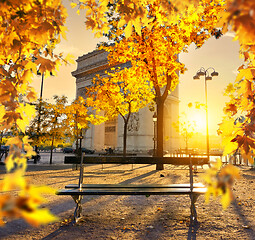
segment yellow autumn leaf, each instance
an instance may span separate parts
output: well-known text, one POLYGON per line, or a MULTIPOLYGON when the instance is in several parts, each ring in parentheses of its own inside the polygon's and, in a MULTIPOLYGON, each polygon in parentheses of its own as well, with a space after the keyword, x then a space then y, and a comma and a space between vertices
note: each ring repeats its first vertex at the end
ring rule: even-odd
POLYGON ((67 41, 66 33, 68 30, 68 28, 64 26, 60 26, 61 31, 61 35, 65 41, 66 39, 67 41))
POLYGON ((126 38, 129 38, 131 35, 133 30, 133 26, 131 21, 130 21, 125 28, 125 30, 124 30, 126 38))
POLYGON ((136 31, 140 36, 141 34, 141 30, 142 26, 140 20, 141 19, 136 19, 135 23, 134 21, 134 26, 136 31))
POLYGON ((2 120, 5 114, 5 107, 2 105, 0 105, 0 122, 2 120))
POLYGON ((207 170, 205 174, 204 179, 208 186, 207 187, 207 191, 205 195, 205 199, 207 204, 211 196, 216 197, 220 196, 221 198, 221 202, 224 209, 228 207, 233 198, 232 189, 233 183, 234 185, 234 180, 239 178, 239 169, 236 167, 232 165, 227 165, 223 167, 222 168, 222 164, 221 159, 218 159, 217 162, 212 164, 211 168, 207 170))
POLYGON ((1 181, 0 188, 2 192, 4 192, 14 190, 18 190, 24 188, 26 185, 27 184, 25 178, 23 177, 24 173, 21 169, 19 169, 14 172, 15 173, 10 173, 6 175, 4 179, 1 181))
POLYGON ((224 146, 223 156, 226 156, 235 152, 238 147, 238 143, 236 142, 231 142, 229 139, 229 142, 228 140, 224 146))
POLYGON ((235 166, 231 164, 229 164, 225 166, 221 169, 220 175, 225 176, 229 176, 230 179, 227 179, 232 182, 234 179, 239 179, 240 177, 240 172, 239 168, 238 168, 235 166))
POLYGON ((12 137, 7 140, 6 145, 10 146, 13 145, 17 145, 18 148, 22 149, 22 143, 21 139, 17 136, 16 137, 12 137))
POLYGON ((28 126, 29 122, 29 120, 25 121, 20 119, 17 119, 16 122, 17 126, 21 132, 25 133, 26 127, 28 126))
POLYGON ((250 69, 240 69, 235 81, 238 82, 244 78, 248 80, 251 79, 253 79, 253 75, 250 69))
POLYGON ((224 194, 222 195, 221 200, 222 205, 223 209, 227 209, 233 199, 233 196, 231 191, 229 191, 231 190, 227 188, 224 194))
POLYGON ((31 212, 25 211, 21 211, 21 215, 27 222, 33 226, 37 227, 40 225, 44 225, 57 221, 58 219, 56 216, 51 213, 50 212, 48 209, 38 209, 36 210, 31 212))
POLYGON ((71 2, 70 5, 73 9, 74 8, 77 6, 77 3, 71 2))
POLYGON ((9 172, 14 169, 15 164, 15 160, 12 154, 9 154, 7 158, 5 160, 5 165, 7 172, 9 172))
POLYGON ((126 20, 123 18, 121 18, 118 22, 118 28, 120 28, 124 25, 126 24, 126 20))
POLYGON ((67 63, 74 64, 75 63, 74 59, 74 55, 70 54, 67 54, 66 58, 65 56, 65 60, 67 63))

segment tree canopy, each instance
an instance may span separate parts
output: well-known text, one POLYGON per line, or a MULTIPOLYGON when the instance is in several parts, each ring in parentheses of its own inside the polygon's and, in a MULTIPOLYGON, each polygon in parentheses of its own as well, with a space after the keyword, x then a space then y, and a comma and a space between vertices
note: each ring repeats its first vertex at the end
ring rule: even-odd
POLYGON ((23 0, 19 1, 13 0, 9 0, 0 2, 0 111, 0 130, 8 131, 10 128, 15 135, 7 141, 7 145, 10 145, 9 155, 5 161, 8 174, 0 184, 0 189, 3 193, 0 198, 0 225, 4 224, 3 217, 21 217, 27 220, 30 224, 37 225, 50 222, 56 220, 56 217, 51 214, 48 209, 40 209, 40 204, 44 201, 40 193, 53 191, 45 187, 37 188, 28 184, 27 180, 23 177, 26 167, 27 158, 35 154, 30 144, 31 140, 26 137, 22 137, 31 118, 35 113, 33 105, 28 104, 36 99, 36 94, 34 90, 31 86, 32 75, 36 75, 38 70, 46 76, 55 70, 62 60, 66 61, 61 54, 57 55, 53 53, 54 46, 60 42, 61 36, 65 36, 66 29, 64 25, 67 17, 66 10, 63 6, 60 0, 47 0, 31 1, 23 0), (7 192, 15 189, 20 191, 15 198, 7 192))
POLYGON ((92 86, 87 88, 86 96, 87 96, 86 103, 87 101, 88 106, 99 111, 104 111, 105 120, 117 118, 119 114, 121 116, 124 122, 123 145, 123 153, 125 156, 126 152, 127 129, 128 123, 131 113, 136 112, 147 105, 152 101, 154 97, 151 84, 146 77, 142 77, 144 73, 144 68, 136 68, 135 72, 133 68, 126 68, 122 69, 118 68, 113 68, 110 70, 115 72, 107 72, 107 77, 103 77, 99 76, 93 80, 92 86), (140 77, 137 78, 138 73, 140 77))

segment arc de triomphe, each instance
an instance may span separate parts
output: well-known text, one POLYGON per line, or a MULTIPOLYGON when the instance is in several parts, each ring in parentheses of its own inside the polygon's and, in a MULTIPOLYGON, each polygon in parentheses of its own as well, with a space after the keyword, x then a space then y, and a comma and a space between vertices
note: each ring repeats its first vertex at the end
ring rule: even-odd
MULTIPOLYGON (((133 113, 129 122, 127 142, 127 150, 130 152, 146 152, 154 147, 154 143, 153 139, 154 135, 154 125, 152 117, 154 113, 149 110, 147 106, 137 113, 133 113)), ((86 132, 83 142, 84 147, 101 151, 109 147, 118 150, 122 150, 123 136, 123 121, 121 117, 120 117, 111 121, 108 121, 97 126, 92 125, 86 132)), ((76 79, 76 96, 81 96, 85 97, 85 88, 91 84, 92 79, 96 77, 97 74, 104 76, 106 71, 109 67, 107 59, 108 53, 102 50, 96 50, 77 58, 77 69, 72 74, 76 79)), ((178 121, 179 109, 179 97, 178 86, 168 97, 165 103, 164 116, 164 150, 171 152, 179 148, 179 135, 171 124, 178 121)), ((130 63, 121 64, 121 67, 131 67, 130 63)))

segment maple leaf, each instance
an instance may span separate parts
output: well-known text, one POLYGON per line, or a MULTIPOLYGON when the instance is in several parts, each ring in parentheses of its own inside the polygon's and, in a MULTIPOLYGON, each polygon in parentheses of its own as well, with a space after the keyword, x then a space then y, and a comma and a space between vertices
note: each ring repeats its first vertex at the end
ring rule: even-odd
MULTIPOLYGON (((249 80, 253 79, 254 75, 254 69, 246 68, 245 69, 241 69, 240 68, 239 73, 236 78, 236 82, 238 82, 243 79, 249 80)), ((247 83, 246 81, 245 83, 247 83)))
POLYGON ((237 106, 236 105, 231 103, 227 103, 226 106, 225 108, 224 106, 224 112, 226 113, 231 112, 232 115, 235 115, 237 112, 237 106))
POLYGON ((127 25, 125 29, 125 34, 126 38, 129 38, 131 35, 133 30, 133 26, 131 20, 127 25))
POLYGON ((239 179, 240 178, 239 169, 236 167, 230 164, 223 167, 222 168, 222 164, 221 159, 218 158, 216 162, 212 164, 211 168, 207 170, 204 176, 205 181, 208 186, 207 191, 205 197, 207 203, 208 203, 211 195, 215 197, 221 196, 221 200, 223 208, 226 209, 229 205, 233 199, 232 187, 235 179, 239 179))
POLYGON ((71 4, 70 2, 71 7, 74 8, 77 6, 77 3, 72 2, 71 4))

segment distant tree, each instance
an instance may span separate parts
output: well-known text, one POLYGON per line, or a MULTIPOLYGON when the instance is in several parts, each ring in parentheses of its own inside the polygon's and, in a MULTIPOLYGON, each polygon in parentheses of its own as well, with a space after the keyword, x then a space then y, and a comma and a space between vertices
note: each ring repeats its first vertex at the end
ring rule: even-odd
POLYGON ((95 79, 94 79, 91 87, 87 88, 87 92, 86 95, 88 96, 86 100, 88 105, 89 106, 99 111, 104 111, 105 120, 116 118, 119 114, 121 116, 124 122, 123 139, 123 155, 126 156, 127 146, 127 132, 128 124, 130 117, 131 113, 136 112, 140 109, 144 107, 151 102, 154 96, 153 95, 152 87, 146 78, 140 77, 138 82, 136 73, 137 74, 143 75, 143 69, 136 69, 135 72, 133 68, 131 69, 126 68, 122 69, 116 69, 112 68, 112 72, 107 72, 108 76, 103 78, 99 76, 95 79))
POLYGON ((32 146, 41 146, 43 143, 43 141, 45 133, 43 131, 45 123, 46 125, 46 120, 48 117, 49 113, 48 108, 48 104, 47 102, 42 100, 38 100, 37 102, 31 104, 35 105, 35 108, 36 112, 35 116, 31 121, 29 125, 26 130, 26 133, 30 138, 32 141, 33 139, 32 146))
POLYGON ((31 122, 26 132, 32 141, 33 139, 32 146, 38 147, 43 146, 45 147, 50 146, 50 164, 52 164, 52 158, 53 148, 58 146, 60 144, 65 144, 66 140, 69 135, 69 127, 64 123, 65 113, 65 109, 67 102, 67 97, 63 96, 62 97, 54 96, 55 103, 49 103, 40 99, 35 105, 36 107, 36 115, 31 122))
POLYGON ((50 154, 50 164, 52 164, 52 158, 53 150, 54 146, 58 146, 59 144, 63 144, 66 140, 66 135, 69 129, 68 125, 66 125, 63 119, 64 117, 64 112, 67 102, 67 97, 63 96, 59 97, 60 96, 54 96, 55 103, 48 103, 47 106, 48 114, 47 118, 46 118, 43 126, 44 138, 44 145, 48 146, 50 142, 51 149, 50 154))
POLYGON ((104 117, 92 113, 89 109, 86 102, 83 97, 80 96, 69 105, 65 107, 65 117, 64 124, 68 126, 69 136, 73 138, 72 139, 76 140, 76 150, 78 153, 78 137, 82 135, 84 130, 88 129, 90 124, 98 125, 104 121, 104 117))
POLYGON ((193 122, 189 121, 185 113, 183 113, 179 118, 178 122, 174 122, 173 125, 176 130, 183 138, 185 142, 186 150, 186 154, 188 154, 188 143, 190 139, 191 139, 194 134, 195 128, 196 125, 194 121, 193 122))

